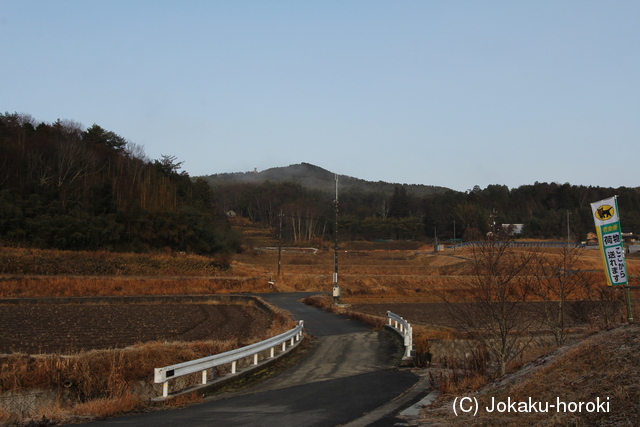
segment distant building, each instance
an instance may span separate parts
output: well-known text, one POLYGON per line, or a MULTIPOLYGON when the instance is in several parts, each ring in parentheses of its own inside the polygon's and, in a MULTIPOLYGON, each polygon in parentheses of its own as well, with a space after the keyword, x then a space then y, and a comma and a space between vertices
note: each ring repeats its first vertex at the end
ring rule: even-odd
POLYGON ((502 229, 509 233, 509 235, 515 236, 517 235, 518 236, 522 234, 524 229, 524 224, 502 224, 502 229))
POLYGON ((638 236, 634 233, 632 229, 628 228, 623 228, 622 231, 622 236, 625 242, 632 243, 637 241, 638 240, 638 236))

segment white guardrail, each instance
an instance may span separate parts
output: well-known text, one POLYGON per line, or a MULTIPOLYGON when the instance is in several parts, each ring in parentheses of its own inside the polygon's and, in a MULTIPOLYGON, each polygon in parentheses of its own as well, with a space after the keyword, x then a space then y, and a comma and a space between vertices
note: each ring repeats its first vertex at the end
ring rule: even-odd
POLYGON ((277 251, 281 250, 283 252, 293 252, 302 253, 315 254, 318 252, 318 248, 310 247, 255 247, 254 250, 258 252, 267 251, 277 251))
POLYGON ((393 329, 397 332, 402 336, 404 340, 405 352, 403 359, 412 358, 413 342, 412 331, 412 327, 406 320, 399 316, 387 310, 388 326, 393 329))
POLYGON ((275 348, 281 345, 281 352, 286 351, 286 345, 290 340, 290 347, 301 340, 303 333, 303 322, 301 319, 298 325, 289 331, 269 339, 234 350, 219 354, 160 368, 154 368, 154 383, 163 383, 162 394, 163 397, 168 397, 170 380, 186 375, 202 372, 202 385, 207 384, 208 379, 208 370, 217 366, 231 363, 231 374, 236 374, 237 361, 244 358, 253 356, 253 365, 257 365, 260 352, 270 350, 270 354, 269 358, 275 358, 275 348))

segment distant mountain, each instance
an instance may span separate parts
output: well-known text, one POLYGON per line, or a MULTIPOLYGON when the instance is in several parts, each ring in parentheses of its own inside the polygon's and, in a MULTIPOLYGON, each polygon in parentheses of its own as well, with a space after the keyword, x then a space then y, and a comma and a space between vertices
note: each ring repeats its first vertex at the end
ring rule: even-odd
MULTIPOLYGON (((244 172, 215 174, 200 177, 214 187, 236 183, 252 183, 259 184, 266 181, 277 182, 295 182, 306 188, 318 190, 332 194, 335 190, 335 174, 323 168, 307 163, 302 163, 281 167, 270 168, 260 172, 244 172)), ((377 192, 389 194, 393 194, 395 187, 404 184, 390 183, 380 181, 376 182, 364 180, 344 175, 339 175, 339 191, 357 190, 365 192, 377 192)), ((436 186, 412 184, 404 186, 407 192, 419 197, 426 195, 446 192, 448 188, 436 186)))

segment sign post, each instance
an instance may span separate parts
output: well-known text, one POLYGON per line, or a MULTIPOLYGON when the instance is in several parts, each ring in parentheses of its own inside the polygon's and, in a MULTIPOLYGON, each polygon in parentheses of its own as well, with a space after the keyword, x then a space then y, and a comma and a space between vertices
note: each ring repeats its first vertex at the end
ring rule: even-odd
POLYGON ((605 266, 607 281, 609 286, 622 286, 626 288, 627 292, 627 298, 629 319, 629 323, 633 323, 633 318, 630 292, 628 281, 621 228, 617 200, 617 196, 591 203, 601 255, 605 266))
POLYGON ((339 304, 340 300, 341 291, 340 287, 338 283, 338 175, 336 172, 335 177, 335 227, 334 234, 335 238, 334 255, 334 262, 333 285, 333 295, 334 305, 339 304))

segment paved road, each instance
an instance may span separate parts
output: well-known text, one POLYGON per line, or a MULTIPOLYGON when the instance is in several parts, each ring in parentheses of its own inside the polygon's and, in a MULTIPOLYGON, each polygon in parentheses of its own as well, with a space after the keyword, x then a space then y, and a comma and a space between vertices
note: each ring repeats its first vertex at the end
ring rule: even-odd
POLYGON ((393 362, 401 352, 397 342, 387 331, 370 331, 367 326, 343 316, 328 313, 296 302, 306 294, 269 294, 259 295, 269 302, 291 312, 296 320, 303 319, 308 333, 316 337, 308 354, 297 366, 247 391, 221 399, 214 399, 182 409, 119 417, 93 423, 97 426, 207 426, 225 427, 238 426, 339 426, 357 419, 397 397, 415 384, 419 378, 411 372, 394 369, 393 362))

